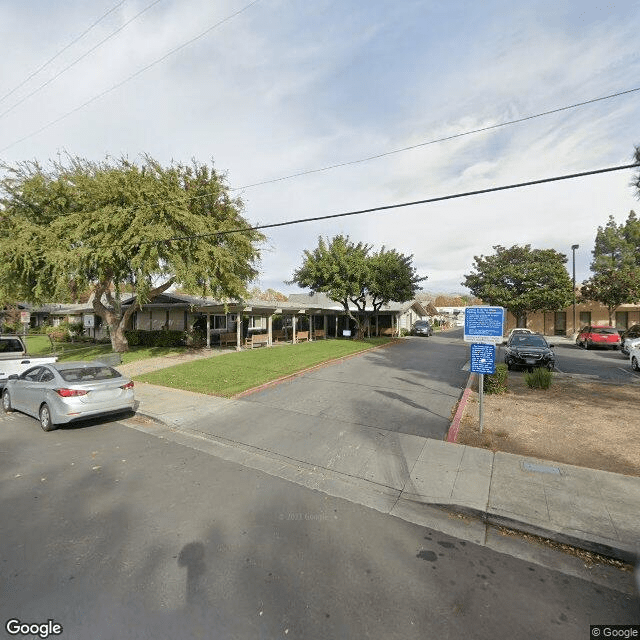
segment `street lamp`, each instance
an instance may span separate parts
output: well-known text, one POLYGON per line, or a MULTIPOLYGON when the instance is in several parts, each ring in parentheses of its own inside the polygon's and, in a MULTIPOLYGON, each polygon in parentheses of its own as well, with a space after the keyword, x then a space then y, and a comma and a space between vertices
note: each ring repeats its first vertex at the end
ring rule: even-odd
POLYGON ((573 257, 573 328, 574 334, 576 331, 576 295, 575 290, 576 286, 575 271, 575 252, 579 247, 578 243, 571 246, 573 257))

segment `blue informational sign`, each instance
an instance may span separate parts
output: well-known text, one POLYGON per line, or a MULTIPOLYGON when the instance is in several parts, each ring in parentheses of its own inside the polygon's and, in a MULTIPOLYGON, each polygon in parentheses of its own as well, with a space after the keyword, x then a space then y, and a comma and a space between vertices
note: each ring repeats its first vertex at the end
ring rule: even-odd
POLYGON ((470 368, 471 372, 485 374, 491 374, 495 373, 495 358, 496 350, 495 345, 483 343, 471 343, 471 351, 470 368))
POLYGON ((502 341, 504 320, 504 308, 500 307, 475 306, 465 308, 464 340, 467 342, 480 343, 490 343, 494 344, 502 341))

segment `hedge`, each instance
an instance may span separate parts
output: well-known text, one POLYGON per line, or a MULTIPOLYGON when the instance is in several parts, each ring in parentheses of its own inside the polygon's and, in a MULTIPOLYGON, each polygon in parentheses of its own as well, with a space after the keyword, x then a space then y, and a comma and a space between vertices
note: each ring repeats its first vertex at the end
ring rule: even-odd
POLYGON ((128 330, 124 332, 129 345, 133 347, 137 346, 154 347, 165 347, 184 346, 186 342, 186 337, 184 331, 168 330, 128 330))

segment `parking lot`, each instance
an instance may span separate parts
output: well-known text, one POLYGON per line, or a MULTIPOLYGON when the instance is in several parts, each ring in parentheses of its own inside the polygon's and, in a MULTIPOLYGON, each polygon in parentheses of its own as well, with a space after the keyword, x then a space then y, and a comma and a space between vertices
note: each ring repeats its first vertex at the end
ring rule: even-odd
MULTIPOLYGON (((624 356, 619 350, 601 349, 586 349, 576 346, 569 338, 546 336, 547 341, 554 346, 554 350, 556 354, 556 371, 560 373, 573 374, 592 377, 596 380, 621 384, 633 383, 640 381, 640 374, 632 370, 628 356, 624 356)), ((498 363, 504 362, 504 347, 500 346, 496 355, 498 363)))

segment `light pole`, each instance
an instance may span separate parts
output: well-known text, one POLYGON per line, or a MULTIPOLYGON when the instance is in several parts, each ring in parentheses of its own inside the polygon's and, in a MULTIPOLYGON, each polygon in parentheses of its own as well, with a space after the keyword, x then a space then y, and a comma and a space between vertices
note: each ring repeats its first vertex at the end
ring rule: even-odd
POLYGON ((576 286, 575 271, 575 252, 579 247, 578 243, 571 246, 573 257, 573 264, 573 332, 576 333, 576 294, 575 290, 576 286))

